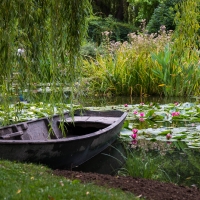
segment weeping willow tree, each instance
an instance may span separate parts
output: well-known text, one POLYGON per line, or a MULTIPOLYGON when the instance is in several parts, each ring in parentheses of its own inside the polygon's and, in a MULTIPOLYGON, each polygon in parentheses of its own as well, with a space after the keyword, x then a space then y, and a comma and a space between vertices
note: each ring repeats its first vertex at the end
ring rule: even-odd
MULTIPOLYGON (((40 87, 48 85, 51 91, 50 95, 48 99, 53 108, 56 102, 63 103, 65 100, 63 94, 63 87, 68 86, 73 87, 74 83, 79 79, 81 71, 81 59, 79 51, 83 39, 87 31, 87 26, 86 17, 90 14, 91 6, 89 0, 17 0, 13 1, 5 0, 1 0, 0 5, 0 93, 2 112, 1 118, 3 118, 5 124, 9 123, 11 108, 11 101, 15 103, 19 102, 19 96, 23 96, 25 91, 30 100, 35 96, 34 92, 40 84, 40 87)), ((18 107, 16 107, 16 114, 18 111, 18 107)), ((73 101, 73 94, 71 97, 73 101)))

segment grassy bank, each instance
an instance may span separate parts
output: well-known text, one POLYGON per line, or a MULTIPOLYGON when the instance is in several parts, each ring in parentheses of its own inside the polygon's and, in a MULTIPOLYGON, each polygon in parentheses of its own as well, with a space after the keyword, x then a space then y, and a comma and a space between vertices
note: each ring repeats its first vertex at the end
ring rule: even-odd
POLYGON ((81 199, 108 200, 112 199, 114 200, 137 199, 132 194, 124 193, 119 190, 103 188, 104 187, 98 187, 92 184, 81 184, 79 180, 68 180, 64 178, 52 175, 51 170, 46 167, 38 165, 28 164, 24 164, 12 162, 4 161, 0 160, 0 192, 0 199, 18 199, 22 200, 43 199, 52 199, 50 200, 59 199, 70 199, 77 200, 81 199))

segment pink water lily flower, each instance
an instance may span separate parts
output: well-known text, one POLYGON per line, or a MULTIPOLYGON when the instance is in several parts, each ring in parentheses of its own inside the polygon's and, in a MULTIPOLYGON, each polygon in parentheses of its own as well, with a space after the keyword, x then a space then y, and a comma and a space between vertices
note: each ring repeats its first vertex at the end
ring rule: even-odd
POLYGON ((139 104, 143 106, 145 104, 142 102, 139 104))
POLYGON ((144 120, 145 122, 145 119, 141 117, 140 119, 139 117, 139 121, 143 122, 144 120))
POLYGON ((168 140, 172 138, 172 136, 169 132, 166 136, 166 137, 168 140))
POLYGON ((181 115, 180 114, 180 112, 173 112, 171 113, 172 117, 177 116, 181 115))
POLYGON ((137 115, 138 113, 139 112, 135 110, 133 113, 133 114, 137 115))
POLYGON ((174 105, 176 106, 180 103, 177 102, 175 102, 174 105))
POLYGON ((134 139, 138 138, 137 137, 138 129, 134 129, 132 130, 133 134, 130 136, 134 139))
POLYGON ((124 104, 125 107, 128 107, 128 104, 124 104))
POLYGON ((137 134, 135 133, 134 133, 131 135, 132 139, 136 139, 137 138, 137 134))
POLYGON ((168 146, 172 144, 172 142, 168 141, 167 140, 167 144, 168 146))
POLYGON ((135 139, 134 139, 131 141, 132 145, 136 145, 137 144, 137 140, 135 139))
POLYGON ((140 117, 144 117, 145 115, 144 111, 143 113, 142 111, 140 114, 140 117))
POLYGON ((138 132, 138 129, 134 129, 131 131, 135 134, 139 133, 138 132))

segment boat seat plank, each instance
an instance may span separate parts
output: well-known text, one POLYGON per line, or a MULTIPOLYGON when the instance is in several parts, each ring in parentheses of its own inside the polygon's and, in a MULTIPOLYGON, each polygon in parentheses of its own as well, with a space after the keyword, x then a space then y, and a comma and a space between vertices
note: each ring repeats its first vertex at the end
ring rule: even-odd
POLYGON ((19 131, 17 132, 12 133, 8 134, 7 134, 0 136, 0 139, 10 139, 10 138, 23 135, 23 131, 19 131))
MULTIPOLYGON (((88 116, 90 117, 86 116, 77 116, 73 118, 67 118, 66 117, 65 122, 69 123, 72 122, 92 122, 94 123, 99 122, 97 123, 111 124, 118 120, 118 118, 116 117, 104 117, 88 116)), ((61 122, 61 120, 58 121, 61 122)))

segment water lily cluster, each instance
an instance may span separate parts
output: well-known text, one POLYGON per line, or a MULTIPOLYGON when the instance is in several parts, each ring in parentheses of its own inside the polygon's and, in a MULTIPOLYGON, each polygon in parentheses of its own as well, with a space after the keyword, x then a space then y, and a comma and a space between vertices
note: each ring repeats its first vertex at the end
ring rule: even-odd
MULTIPOLYGON (((124 111, 128 113, 125 124, 124 123, 124 128, 121 132, 121 138, 129 141, 133 144, 137 144, 137 140, 162 141, 168 144, 178 141, 182 141, 186 143, 188 147, 193 148, 200 148, 200 105, 196 102, 188 102, 180 103, 182 102, 177 102, 166 104, 161 104, 150 102, 151 103, 127 104, 115 106, 106 106, 102 109, 106 110, 113 109, 124 111)), ((98 110, 103 108, 94 108, 98 110)))

